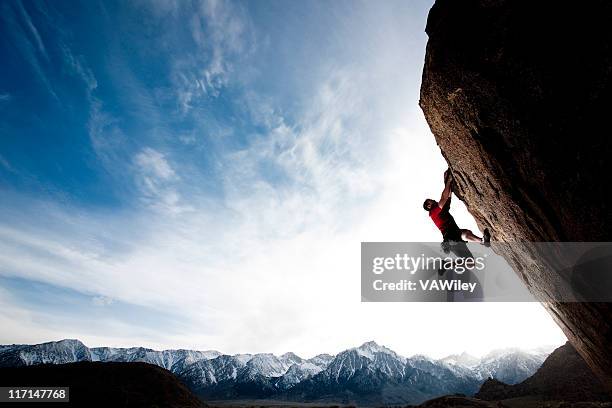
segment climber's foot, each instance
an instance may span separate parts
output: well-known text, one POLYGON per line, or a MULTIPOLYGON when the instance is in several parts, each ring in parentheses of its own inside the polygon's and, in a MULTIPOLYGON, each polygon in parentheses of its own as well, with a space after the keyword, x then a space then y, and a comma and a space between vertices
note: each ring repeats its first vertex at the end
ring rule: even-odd
POLYGON ((485 230, 483 232, 482 244, 486 246, 486 247, 490 247, 490 242, 491 236, 490 232, 488 228, 485 228, 485 230))

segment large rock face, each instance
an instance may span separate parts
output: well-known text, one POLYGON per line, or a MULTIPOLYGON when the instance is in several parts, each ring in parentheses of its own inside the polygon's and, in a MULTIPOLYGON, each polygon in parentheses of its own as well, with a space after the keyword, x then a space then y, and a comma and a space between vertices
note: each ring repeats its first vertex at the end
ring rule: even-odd
POLYGON ((454 191, 465 203, 481 229, 490 228, 494 240, 516 244, 493 247, 504 256, 534 294, 542 302, 588 364, 602 379, 608 388, 612 390, 612 303, 562 303, 555 294, 559 277, 549 266, 554 261, 534 252, 525 242, 576 241, 612 241, 611 193, 612 178, 608 161, 612 155, 609 121, 612 93, 612 29, 612 3, 606 0, 585 2, 500 0, 437 0, 429 15, 426 31, 429 36, 422 84, 420 105, 455 178, 454 191))

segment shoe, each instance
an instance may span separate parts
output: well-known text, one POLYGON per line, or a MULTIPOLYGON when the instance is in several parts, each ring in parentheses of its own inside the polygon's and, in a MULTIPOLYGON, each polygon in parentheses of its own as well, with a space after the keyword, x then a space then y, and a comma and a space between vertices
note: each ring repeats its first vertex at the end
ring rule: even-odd
POLYGON ((483 245, 487 246, 485 247, 490 247, 491 234, 488 228, 485 228, 484 232, 483 230, 483 245))

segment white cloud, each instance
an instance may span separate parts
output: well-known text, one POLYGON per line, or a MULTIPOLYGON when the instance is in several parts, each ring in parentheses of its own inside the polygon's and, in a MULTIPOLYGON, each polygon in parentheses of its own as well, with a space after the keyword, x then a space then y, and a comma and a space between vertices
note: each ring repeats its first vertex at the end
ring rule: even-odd
POLYGON ((89 116, 87 124, 87 129, 91 145, 101 163, 109 173, 115 175, 118 180, 125 178, 126 170, 126 163, 130 163, 126 151, 126 146, 127 138, 120 127, 117 119, 105 111, 103 102, 94 97, 89 100, 90 105, 89 116))
POLYGON ((65 44, 61 42, 60 47, 64 56, 64 62, 73 73, 77 76, 85 83, 87 95, 90 100, 93 98, 91 94, 97 87, 98 85, 97 81, 92 71, 86 62, 84 56, 75 56, 69 47, 65 44))
POLYGON ((163 181, 172 180, 176 178, 176 174, 166 159, 165 155, 151 148, 145 148, 135 156, 135 162, 139 168, 140 172, 147 178, 156 179, 163 181))
POLYGON ((165 155, 152 148, 146 147, 133 157, 136 168, 135 175, 136 181, 143 196, 144 201, 153 208, 173 214, 191 210, 193 208, 181 204, 181 198, 176 188, 176 184, 180 179, 168 161, 165 155))
POLYGON ((45 46, 37 29, 32 20, 30 16, 24 7, 22 3, 16 3, 16 7, 28 31, 29 35, 33 41, 41 55, 49 62, 49 57, 45 46))
POLYGON ((114 300, 112 298, 103 296, 95 296, 91 298, 93 305, 100 306, 108 306, 112 304, 113 304, 114 300))
POLYGON ((251 53, 254 46, 254 33, 248 16, 239 4, 225 1, 209 0, 200 2, 192 11, 192 5, 187 3, 183 4, 188 9, 190 34, 197 47, 187 58, 183 57, 175 59, 172 76, 176 87, 175 91, 178 104, 183 114, 188 113, 199 99, 208 97, 215 98, 228 83, 238 65, 241 70, 245 69, 242 63, 246 57, 251 53))

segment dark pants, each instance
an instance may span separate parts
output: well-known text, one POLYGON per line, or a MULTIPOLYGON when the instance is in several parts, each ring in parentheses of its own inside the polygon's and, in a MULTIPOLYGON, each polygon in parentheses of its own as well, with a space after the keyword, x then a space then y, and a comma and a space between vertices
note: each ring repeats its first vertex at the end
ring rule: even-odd
POLYGON ((465 241, 461 238, 462 232, 459 228, 457 228, 446 232, 443 237, 444 239, 441 246, 443 251, 447 254, 451 252, 457 256, 462 258, 473 257, 472 253, 468 248, 465 241))

